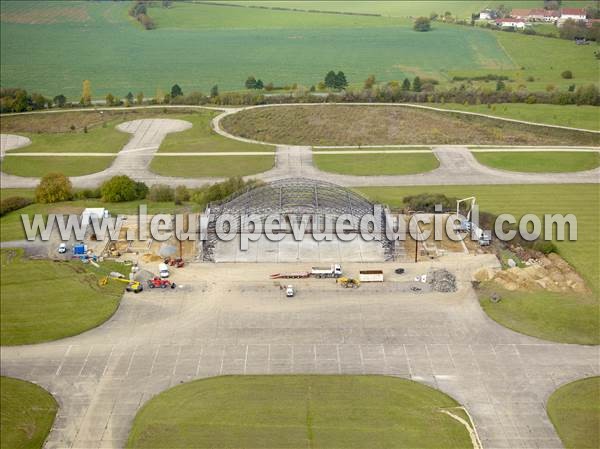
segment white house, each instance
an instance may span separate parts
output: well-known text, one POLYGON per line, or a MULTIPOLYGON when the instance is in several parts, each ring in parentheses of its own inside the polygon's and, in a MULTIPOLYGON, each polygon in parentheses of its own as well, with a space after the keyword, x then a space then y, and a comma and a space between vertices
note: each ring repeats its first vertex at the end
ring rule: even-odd
POLYGON ((480 20, 490 20, 494 19, 494 15, 495 15, 491 10, 487 10, 487 9, 480 12, 479 17, 480 20))
POLYGON ((526 25, 526 21, 522 19, 510 18, 504 18, 502 19, 496 19, 495 22, 496 25, 503 28, 507 28, 524 29, 526 25))

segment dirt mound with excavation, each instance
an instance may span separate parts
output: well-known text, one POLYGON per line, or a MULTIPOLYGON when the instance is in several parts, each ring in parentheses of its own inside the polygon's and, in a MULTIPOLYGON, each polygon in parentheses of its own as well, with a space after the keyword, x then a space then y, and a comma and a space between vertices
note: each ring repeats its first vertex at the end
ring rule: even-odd
POLYGON ((569 292, 584 293, 588 291, 585 282, 573 268, 559 256, 555 254, 548 255, 528 262, 528 265, 522 268, 518 267, 511 268, 504 270, 496 270, 488 268, 484 268, 478 271, 474 275, 474 279, 481 282, 490 281, 492 280, 505 289, 511 291, 521 290, 526 291, 544 290, 552 292, 569 292))

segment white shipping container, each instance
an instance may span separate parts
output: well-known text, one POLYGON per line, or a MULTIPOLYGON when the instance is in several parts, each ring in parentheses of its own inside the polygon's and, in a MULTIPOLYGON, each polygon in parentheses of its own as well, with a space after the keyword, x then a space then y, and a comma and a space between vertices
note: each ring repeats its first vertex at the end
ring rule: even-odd
POLYGON ((366 282, 384 282, 383 271, 379 270, 365 270, 359 272, 359 279, 361 283, 366 282))

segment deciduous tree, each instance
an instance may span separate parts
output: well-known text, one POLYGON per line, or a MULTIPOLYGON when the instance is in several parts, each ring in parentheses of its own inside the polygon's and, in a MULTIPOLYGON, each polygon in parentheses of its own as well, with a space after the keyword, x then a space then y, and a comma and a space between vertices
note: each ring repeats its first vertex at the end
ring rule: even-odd
POLYGON ((41 180, 35 191, 36 202, 43 203, 52 203, 70 200, 72 197, 72 183, 63 173, 49 173, 41 179, 41 180))
POLYGON ((82 89, 81 104, 86 105, 90 105, 91 103, 92 96, 91 89, 91 82, 88 80, 84 80, 82 84, 82 89))

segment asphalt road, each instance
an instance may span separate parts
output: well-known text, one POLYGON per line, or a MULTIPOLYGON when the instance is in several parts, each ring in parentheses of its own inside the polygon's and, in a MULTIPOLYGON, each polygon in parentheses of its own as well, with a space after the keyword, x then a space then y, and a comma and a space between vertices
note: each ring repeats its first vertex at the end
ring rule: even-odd
MULTIPOLYGON (((267 276, 281 268, 276 264, 192 264, 174 273, 174 280, 184 287, 176 291, 164 290, 125 295, 116 314, 104 324, 79 336, 37 345, 1 348, 1 371, 3 375, 34 381, 53 393, 61 406, 45 448, 123 448, 137 410, 155 395, 175 385, 195 379, 228 374, 274 374, 291 373, 380 374, 403 377, 438 388, 454 397, 470 411, 485 449, 524 448, 558 448, 562 446, 545 411, 545 402, 558 386, 576 379, 600 374, 598 348, 553 343, 515 333, 491 321, 481 309, 470 284, 471 272, 483 266, 499 264, 494 256, 445 256, 443 265, 458 275, 459 289, 456 293, 411 293, 402 288, 402 281, 424 272, 433 263, 407 264, 403 278, 392 273, 396 265, 381 264, 389 282, 349 291, 336 286, 332 280, 295 280, 297 296, 288 301, 267 276)), ((346 263, 345 270, 351 274, 366 266, 346 263)), ((289 270, 307 268, 293 263, 289 270)))

